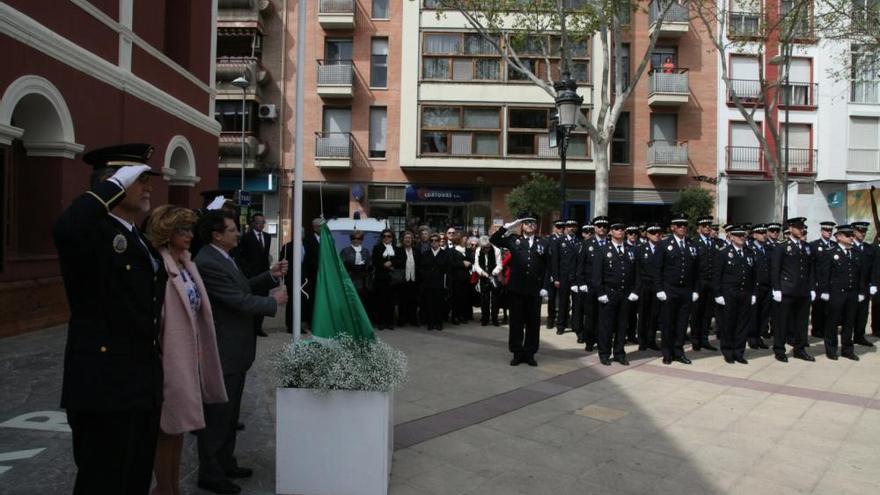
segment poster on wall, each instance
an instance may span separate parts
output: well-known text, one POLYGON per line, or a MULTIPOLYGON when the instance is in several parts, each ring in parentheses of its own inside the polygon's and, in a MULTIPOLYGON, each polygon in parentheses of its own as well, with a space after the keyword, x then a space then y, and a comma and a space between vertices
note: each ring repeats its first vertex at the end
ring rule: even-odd
POLYGON ((874 181, 847 185, 846 200, 847 223, 862 221, 868 222, 870 226, 865 238, 870 242, 874 242, 877 231, 874 222, 874 215, 872 214, 871 197, 872 187, 877 188, 874 192, 875 203, 880 205, 880 181, 874 181))

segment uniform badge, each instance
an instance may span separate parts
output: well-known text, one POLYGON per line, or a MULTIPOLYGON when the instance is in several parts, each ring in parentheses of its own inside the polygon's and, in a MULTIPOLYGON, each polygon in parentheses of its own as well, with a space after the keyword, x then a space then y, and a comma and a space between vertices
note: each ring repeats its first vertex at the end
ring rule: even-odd
POLYGON ((648 259, 649 257, 649 253, 646 252, 644 255, 645 259, 648 259))
POLYGON ((670 244, 667 249, 669 250, 667 251, 673 251, 673 249, 674 249, 672 245, 670 244))
POLYGON ((124 253, 127 249, 127 239, 121 234, 117 234, 113 239, 112 243, 114 251, 119 254, 124 253))
POLYGON ((733 259, 734 257, 734 256, 733 252, 729 252, 729 258, 733 259))
POLYGON ((588 250, 590 251, 588 252, 592 252, 594 251, 594 247, 593 246, 589 246, 588 250))
POLYGON ((561 247, 565 248, 566 246, 567 248, 567 245, 564 241, 562 244, 561 242, 561 247))
POLYGON ((634 253, 632 251, 628 251, 627 253, 631 261, 632 260, 634 259, 634 253))
POLYGON ((823 250, 822 246, 818 246, 817 249, 820 252, 824 251, 823 250))
POLYGON ((518 246, 521 244, 521 240, 520 239, 516 239, 515 243, 517 247, 518 246))
POLYGON ((807 255, 810 255, 810 248, 809 246, 805 246, 805 250, 807 255))
POLYGON ((791 245, 788 245, 786 248, 786 252, 789 253, 791 253, 792 250, 791 245))
POLYGON ((607 256, 609 259, 613 257, 611 256, 613 256, 611 252, 609 252, 608 251, 607 256))
POLYGON ((543 254, 544 250, 542 245, 540 244, 538 244, 537 249, 538 254, 543 254))
POLYGON ((835 261, 839 260, 839 255, 835 254, 833 258, 835 261))

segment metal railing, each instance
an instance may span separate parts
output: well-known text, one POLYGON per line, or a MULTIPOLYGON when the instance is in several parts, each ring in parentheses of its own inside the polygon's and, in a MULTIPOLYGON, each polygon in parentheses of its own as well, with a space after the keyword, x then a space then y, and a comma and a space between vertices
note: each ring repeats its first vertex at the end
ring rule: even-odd
POLYGON ((726 170, 736 172, 763 172, 764 168, 764 162, 761 147, 737 146, 728 146, 726 149, 726 170))
POLYGON ((787 86, 784 86, 784 90, 781 96, 780 105, 785 105, 788 101, 791 106, 816 106, 816 96, 818 84, 813 83, 789 82, 787 86))
POLYGON ((727 90, 727 102, 734 102, 734 94, 744 103, 753 104, 762 100, 762 90, 761 81, 757 80, 743 79, 730 79, 730 86, 727 90))
POLYGON ((688 165, 688 148, 686 142, 679 143, 664 141, 649 141, 647 144, 647 161, 648 165, 688 165))
POLYGON ((317 60, 317 69, 318 85, 329 85, 348 86, 352 85, 354 74, 353 64, 351 60, 337 60, 331 61, 317 60))
POLYGON ((867 81, 852 81, 851 88, 850 102, 857 103, 880 103, 880 80, 869 80, 867 81))
POLYGON ((351 158, 353 149, 353 140, 350 132, 316 132, 316 137, 315 156, 318 158, 339 158, 337 159, 351 158))
POLYGON ((745 37, 758 35, 761 27, 760 24, 761 17, 759 13, 751 12, 728 12, 728 36, 735 37, 745 37))
POLYGON ((848 158, 846 170, 850 172, 862 172, 875 173, 880 172, 880 149, 851 149, 848 150, 848 158))
MULTIPOLYGON (((663 21, 665 22, 688 23, 690 18, 687 4, 683 5, 677 2, 674 2, 669 9, 663 21)), ((663 5, 664 1, 656 0, 650 3, 650 20, 653 25, 659 18, 665 5, 663 5)), ((667 1, 674 1, 672 0, 664 0, 667 1)))
POLYGON ((319 11, 320 14, 353 14, 355 11, 355 0, 320 0, 319 11))
MULTIPOLYGON (((802 174, 811 173, 815 170, 814 166, 817 160, 817 150, 813 149, 793 148, 788 148, 788 173, 797 173, 802 174)), ((780 166, 785 166, 786 160, 786 151, 784 145, 780 151, 780 166)))
POLYGON ((658 68, 651 70, 649 77, 649 94, 660 93, 685 94, 689 94, 688 77, 687 68, 658 68))

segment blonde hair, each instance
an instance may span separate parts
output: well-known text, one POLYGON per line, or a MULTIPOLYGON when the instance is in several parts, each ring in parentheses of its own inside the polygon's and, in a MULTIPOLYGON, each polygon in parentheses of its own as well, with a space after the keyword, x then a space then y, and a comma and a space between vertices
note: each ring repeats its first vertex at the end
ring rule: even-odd
POLYGON ((176 228, 192 226, 197 222, 197 216, 193 211, 187 208, 168 204, 170 205, 163 205, 155 209, 149 219, 146 229, 146 235, 155 248, 159 248, 168 246, 172 235, 176 228))

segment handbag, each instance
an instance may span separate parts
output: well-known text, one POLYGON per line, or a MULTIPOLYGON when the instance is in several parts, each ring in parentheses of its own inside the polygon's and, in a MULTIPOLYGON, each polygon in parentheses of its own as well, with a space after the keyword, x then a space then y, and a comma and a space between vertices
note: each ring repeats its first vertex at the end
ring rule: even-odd
POLYGON ((396 268, 389 271, 390 285, 395 286, 401 285, 405 283, 405 270, 396 268))

